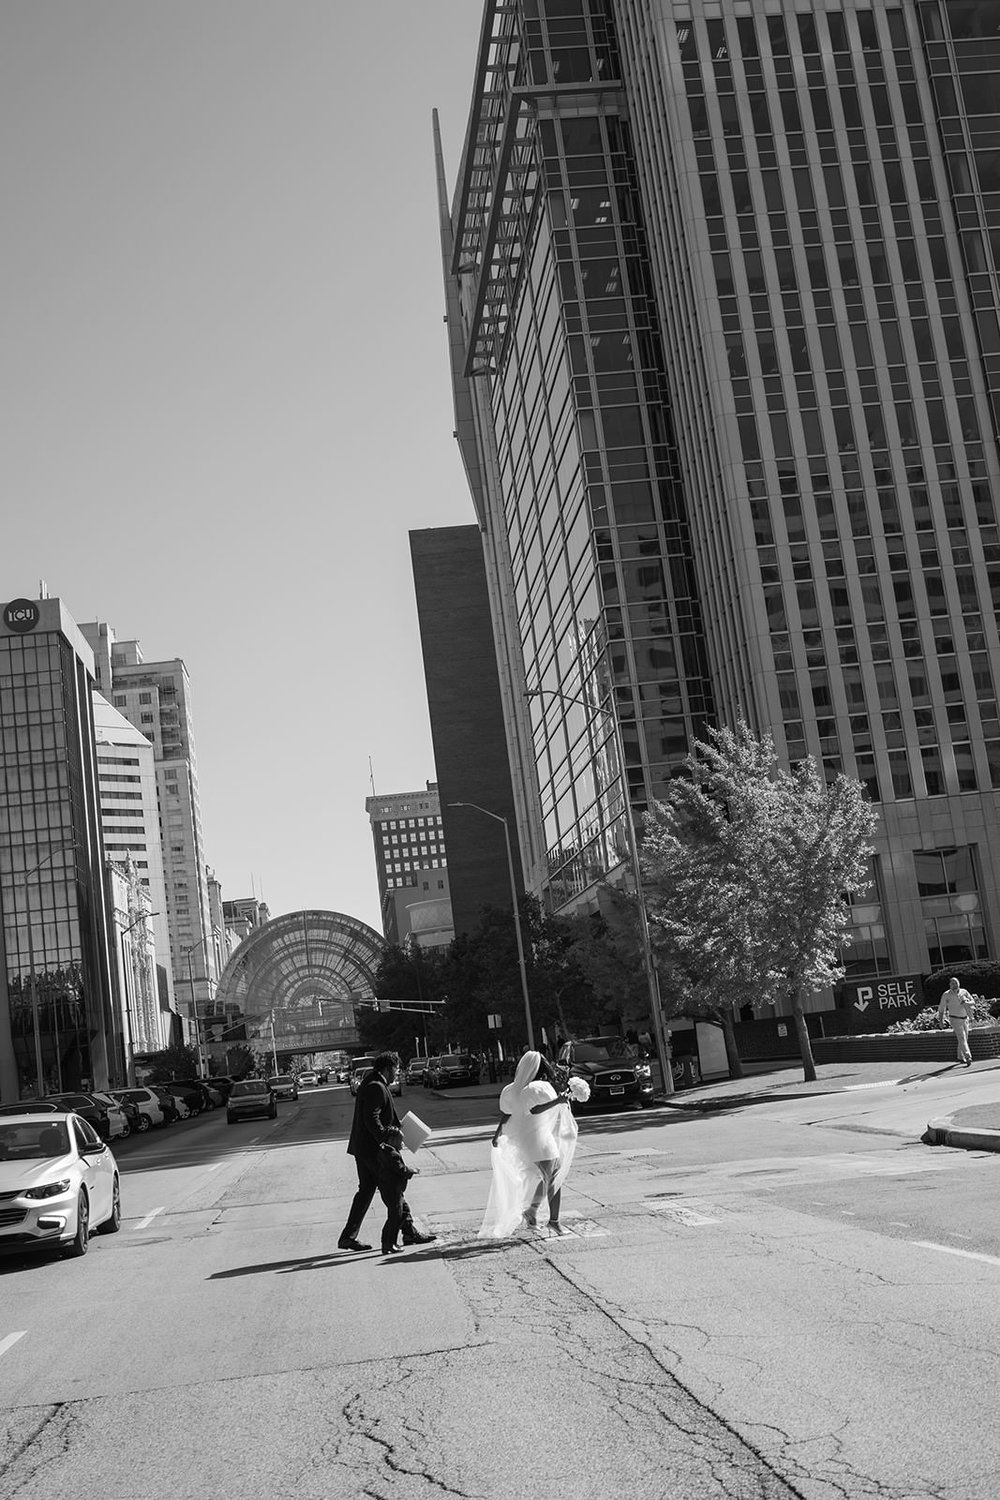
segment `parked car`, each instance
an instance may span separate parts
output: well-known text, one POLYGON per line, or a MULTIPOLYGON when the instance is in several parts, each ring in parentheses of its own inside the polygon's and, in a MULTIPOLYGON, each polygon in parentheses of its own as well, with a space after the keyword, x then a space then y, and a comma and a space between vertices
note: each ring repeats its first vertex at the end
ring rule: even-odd
POLYGON ((319 1081, 318 1074, 314 1071, 310 1070, 305 1070, 298 1075, 298 1083, 300 1087, 318 1086, 319 1081))
POLYGON ((276 1098, 286 1098, 294 1100, 298 1100, 298 1086, 294 1077, 289 1074, 272 1075, 267 1080, 267 1084, 276 1098))
POLYGON ((434 1058, 429 1069, 429 1086, 436 1089, 455 1086, 459 1084, 478 1084, 480 1075, 479 1061, 472 1054, 463 1052, 443 1055, 434 1058))
POLYGON ((650 1064, 641 1058, 636 1048, 620 1036, 597 1036, 567 1042, 560 1048, 558 1060, 570 1073, 585 1080, 590 1088, 590 1097, 585 1105, 573 1104, 574 1111, 601 1106, 637 1105, 646 1106, 652 1103, 653 1091, 650 1064))
POLYGON ((348 1069, 339 1069, 336 1073, 336 1083, 347 1083, 349 1080, 350 1074, 348 1069))
POLYGON ((415 1057, 408 1062, 405 1072, 405 1083, 410 1084, 421 1084, 425 1082, 428 1058, 423 1057, 415 1057))
MULTIPOLYGON (((100 1102, 105 1102, 114 1109, 115 1107, 123 1113, 126 1125, 122 1138, 126 1138, 134 1132, 139 1134, 139 1111, 133 1102, 120 1099, 117 1095, 109 1091, 94 1091, 92 1096, 100 1102)), ((113 1132, 112 1139, 116 1138, 113 1132)))
POLYGON ((227 1075, 217 1075, 213 1074, 205 1081, 210 1088, 221 1094, 223 1102, 227 1101, 233 1086, 236 1080, 227 1075))
POLYGON ((139 1133, 144 1133, 154 1126, 162 1126, 168 1122, 163 1102, 150 1087, 136 1087, 131 1089, 112 1091, 115 1098, 124 1105, 130 1102, 137 1112, 137 1120, 134 1127, 139 1133))
MULTIPOLYGON (((374 1065, 374 1054, 357 1058, 352 1063, 348 1081, 352 1095, 356 1095, 361 1082, 374 1065)), ((392 1085, 390 1092, 398 1097, 402 1096, 402 1079, 398 1073, 396 1079, 392 1085)))
POLYGON ((0 1249, 59 1248, 72 1257, 87 1254, 91 1229, 106 1233, 118 1232, 121 1221, 119 1172, 112 1152, 87 1120, 71 1110, 5 1115, 0 1121, 0 1249))
POLYGON ((424 1059, 424 1068, 423 1085, 428 1088, 431 1087, 431 1075, 434 1068, 440 1060, 440 1056, 429 1056, 424 1059))
POLYGON ((277 1115, 277 1104, 275 1096, 267 1081, 262 1079, 246 1079, 235 1084, 227 1102, 227 1123, 232 1124, 240 1120, 262 1115, 274 1119, 277 1115))
POLYGON ((150 1085, 150 1091, 156 1096, 164 1113, 166 1124, 172 1124, 181 1119, 187 1118, 190 1112, 186 1102, 163 1085, 150 1085))
POLYGON ((103 1141, 108 1141, 115 1137, 128 1135, 127 1118, 117 1103, 102 1101, 92 1094, 81 1092, 45 1095, 45 1100, 54 1104, 61 1110, 75 1113, 90 1123, 103 1141))
POLYGON ((204 1097, 200 1089, 195 1088, 188 1084, 171 1081, 161 1086, 186 1105, 188 1116, 198 1116, 205 1107, 204 1097))

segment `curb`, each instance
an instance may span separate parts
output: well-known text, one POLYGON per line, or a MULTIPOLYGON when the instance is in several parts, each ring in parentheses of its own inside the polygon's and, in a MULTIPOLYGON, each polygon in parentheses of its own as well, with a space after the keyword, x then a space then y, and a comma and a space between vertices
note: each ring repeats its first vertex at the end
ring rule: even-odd
POLYGON ((929 1122, 923 1140, 926 1144, 947 1146, 961 1149, 1000 1152, 1000 1130, 953 1128, 950 1117, 929 1122))

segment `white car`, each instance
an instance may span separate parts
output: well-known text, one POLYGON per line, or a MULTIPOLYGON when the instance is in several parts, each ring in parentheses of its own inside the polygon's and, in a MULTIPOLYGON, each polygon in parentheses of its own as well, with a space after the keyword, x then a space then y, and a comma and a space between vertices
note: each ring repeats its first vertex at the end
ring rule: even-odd
POLYGON ((98 1091, 93 1091, 92 1096, 107 1107, 108 1111, 110 1132, 109 1139, 126 1138, 131 1134, 131 1126, 128 1114, 122 1107, 118 1098, 108 1092, 98 1091))
POLYGON ((162 1126, 167 1119, 160 1100, 150 1088, 136 1087, 130 1089, 114 1091, 114 1096, 118 1101, 127 1100, 134 1104, 139 1112, 139 1120, 138 1129, 142 1134, 154 1126, 162 1126))
POLYGON ((300 1087, 313 1086, 317 1086, 319 1081, 317 1073, 311 1070, 305 1070, 298 1075, 298 1083, 300 1087))
POLYGON ((88 1122, 70 1111, 42 1114, 5 1115, 0 1120, 0 1249, 57 1247, 72 1257, 86 1255, 92 1228, 104 1233, 117 1233, 121 1223, 119 1171, 113 1153, 88 1122))

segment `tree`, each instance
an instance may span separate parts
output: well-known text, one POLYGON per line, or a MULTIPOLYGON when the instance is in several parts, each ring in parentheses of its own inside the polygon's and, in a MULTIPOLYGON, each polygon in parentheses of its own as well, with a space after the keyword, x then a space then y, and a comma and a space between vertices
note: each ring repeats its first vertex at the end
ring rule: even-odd
POLYGON ((828 786, 810 759, 789 772, 780 767, 770 735, 758 739, 742 721, 735 729, 710 730, 711 743, 697 742, 685 764, 687 775, 672 782, 666 798, 648 815, 643 850, 651 931, 672 1007, 681 1013, 712 1014, 724 1025, 731 1066, 739 1068, 733 1024, 736 1011, 745 1004, 760 1005, 780 989, 790 1002, 806 1079, 816 1076, 802 1002, 804 991, 822 989, 843 975, 838 953, 848 938, 849 910, 843 894, 866 887, 876 816, 858 781, 840 775, 828 786))
POLYGON ((570 940, 566 956, 586 981, 587 1010, 584 1016, 577 1012, 576 1022, 579 1033, 597 1032, 611 1023, 621 1030, 645 1027, 649 1020, 649 989, 643 954, 636 901, 633 894, 605 883, 599 888, 600 910, 560 919, 570 940))
POLYGON ((178 1078, 198 1077, 200 1070, 198 1053, 194 1048, 186 1045, 176 1044, 170 1047, 149 1055, 147 1063, 149 1081, 153 1083, 166 1083, 178 1078))

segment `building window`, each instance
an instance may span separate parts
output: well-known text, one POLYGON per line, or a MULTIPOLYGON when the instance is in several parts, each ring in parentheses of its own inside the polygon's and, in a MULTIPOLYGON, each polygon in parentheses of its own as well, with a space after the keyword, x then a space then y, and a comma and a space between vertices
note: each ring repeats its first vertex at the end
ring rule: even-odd
POLYGON ((937 969, 988 956, 988 952, 972 846, 929 851, 916 851, 913 856, 931 968, 937 969))

